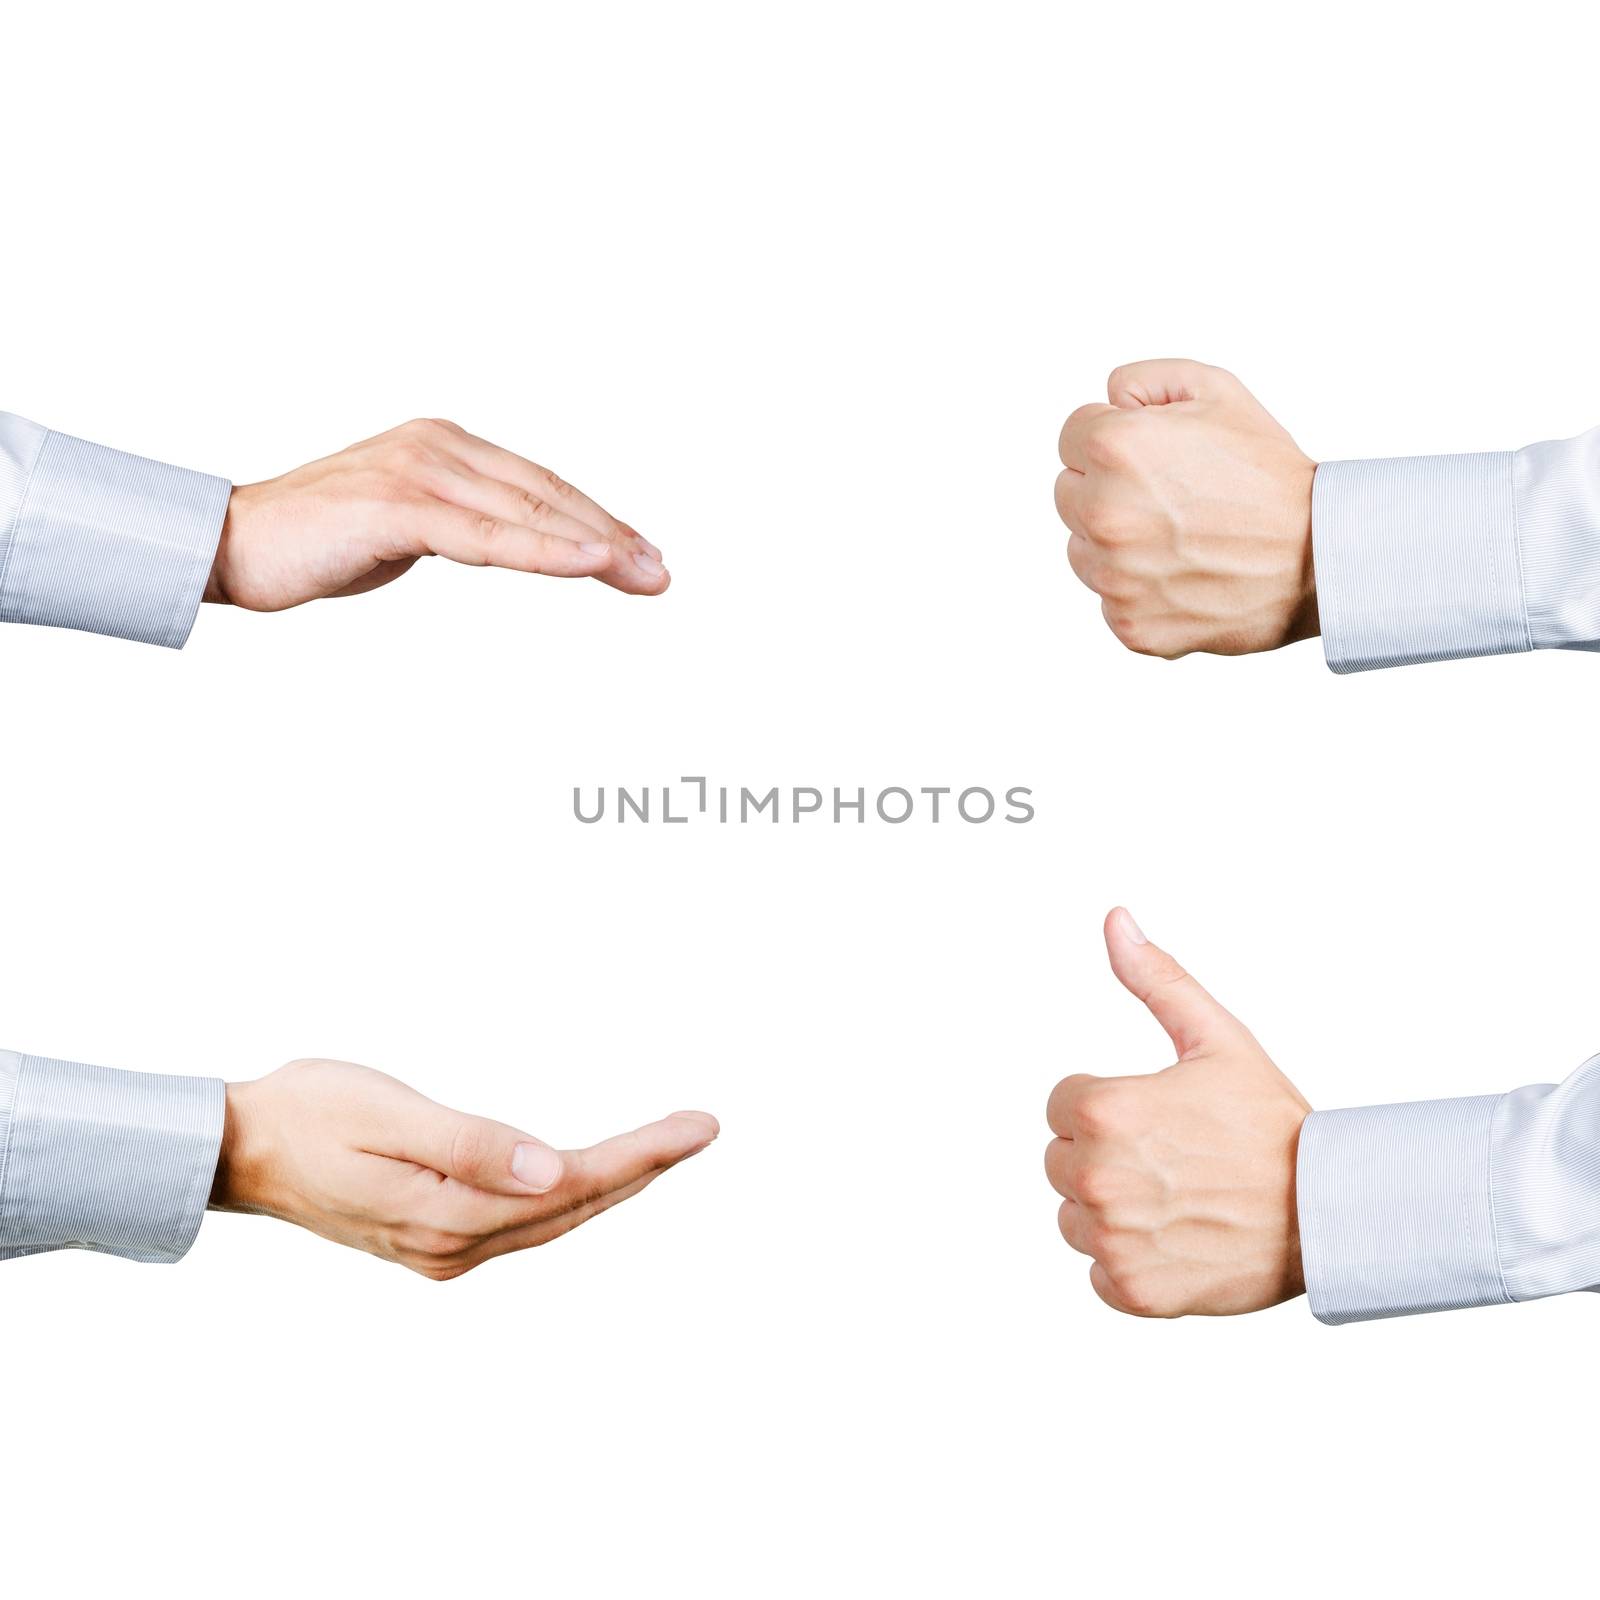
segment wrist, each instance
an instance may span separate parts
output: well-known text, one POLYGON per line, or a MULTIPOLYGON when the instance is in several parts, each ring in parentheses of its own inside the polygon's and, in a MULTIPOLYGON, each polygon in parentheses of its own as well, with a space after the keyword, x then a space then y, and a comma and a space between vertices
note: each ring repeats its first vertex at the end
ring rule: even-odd
POLYGON ((1296 1094, 1298 1113, 1288 1148, 1287 1236, 1283 1267, 1282 1291, 1281 1300, 1294 1299, 1306 1293, 1306 1287, 1300 1237, 1298 1184, 1299 1144, 1310 1109, 1296 1094))
POLYGON ((204 603, 231 604, 225 578, 230 549, 236 529, 239 490, 235 487, 231 492, 212 566, 203 594, 204 603))
POLYGON ((1291 1192, 1290 1207, 1290 1226, 1283 1271, 1281 1301, 1297 1298, 1305 1294, 1306 1286, 1297 1216, 1297 1204, 1291 1192))
POLYGON ((231 490, 219 540, 203 598, 208 603, 236 605, 249 603, 248 595, 242 603, 239 588, 241 554, 248 548, 250 540, 249 522, 262 485, 234 486, 231 490))
POLYGON ((223 1133, 208 1206, 212 1209, 242 1211, 266 1210, 264 1178, 270 1167, 263 1145, 257 1082, 226 1083, 223 1133))
POLYGON ((1298 598, 1290 614, 1283 643, 1287 644, 1318 636, 1321 629, 1317 598, 1313 537, 1313 492, 1317 463, 1302 456, 1295 475, 1288 521, 1293 548, 1298 552, 1298 598))

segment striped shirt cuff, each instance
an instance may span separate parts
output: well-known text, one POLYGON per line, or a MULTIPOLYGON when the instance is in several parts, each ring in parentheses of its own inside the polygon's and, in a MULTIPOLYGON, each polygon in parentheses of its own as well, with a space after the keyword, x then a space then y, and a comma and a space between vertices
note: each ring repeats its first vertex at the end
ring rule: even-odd
POLYGON ((1320 624, 1328 666, 1339 673, 1476 656, 1524 652, 1533 648, 1524 596, 1513 481, 1513 452, 1322 463, 1313 483, 1313 547, 1320 624))
POLYGON ((192 628, 215 557, 231 489, 229 481, 123 453, 46 429, 23 419, 0 413, 0 621, 70 628, 174 648, 183 646, 192 628))
POLYGON ((1313 1113, 1304 1121, 1299 1142, 1297 1185, 1301 1253, 1310 1309, 1319 1320, 1330 1324, 1507 1302, 1510 1298, 1501 1269, 1491 1188, 1494 1115, 1502 1096, 1485 1096, 1313 1113))
POLYGON ((198 1233, 213 1182, 223 1131, 225 1088, 222 1080, 121 1071, 0 1051, 0 1260, 66 1248, 87 1249, 147 1263, 174 1263, 188 1251, 198 1233))

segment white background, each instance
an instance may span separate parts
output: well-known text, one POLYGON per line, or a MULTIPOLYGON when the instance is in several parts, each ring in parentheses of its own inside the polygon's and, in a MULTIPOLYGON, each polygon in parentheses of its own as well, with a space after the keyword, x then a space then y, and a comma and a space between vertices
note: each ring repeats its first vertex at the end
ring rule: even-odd
POLYGON ((664 599, 430 563, 383 594, 266 619, 207 608, 185 653, 28 629, 0 636, 0 1043, 100 1063, 246 1078, 303 1053, 379 1064, 435 1096, 572 1144, 690 1104, 722 1116, 722 1141, 627 1206, 553 1247, 439 1286, 266 1220, 219 1216, 171 1271, 65 1252, 0 1271, 0 1588, 31 1597, 144 1575, 163 1593, 1004 1594, 1401 1585, 1500 1589, 1588 1547, 1589 1490, 1569 1451, 1594 1431, 1588 1298, 1327 1330, 1298 1302, 1243 1321, 1138 1323, 1103 1309, 1058 1234, 1041 1164, 1045 1094, 1064 1071, 1160 1068, 1165 1041, 1104 969, 1099 919, 1119 899, 1247 1021, 1318 1106, 1471 1093, 1560 1078, 1600 1043, 1591 921, 1596 664, 1558 655, 1334 679, 1315 645, 1241 662, 1152 663, 1122 652, 1069 572, 1051 502, 1056 428, 1120 360, 1181 353, 1233 366, 1317 458, 1514 446, 1600 422, 1593 386, 1593 64, 1563 6, 497 7, 12 7, 3 31, 0 405, 77 434, 249 482, 420 413, 445 415, 555 467, 663 547, 676 581, 664 599), (579 827, 572 785, 663 783, 690 772, 737 784, 1033 786, 1039 819, 1018 826, 579 827))

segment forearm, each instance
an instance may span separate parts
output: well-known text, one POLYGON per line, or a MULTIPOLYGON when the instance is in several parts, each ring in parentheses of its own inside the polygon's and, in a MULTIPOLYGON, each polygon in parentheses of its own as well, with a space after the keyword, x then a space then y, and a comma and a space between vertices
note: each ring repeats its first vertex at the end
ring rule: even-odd
POLYGON ((223 1131, 224 1093, 221 1080, 120 1071, 0 1050, 0 1260, 65 1248, 82 1248, 144 1262, 173 1262, 183 1257, 195 1239, 210 1193, 223 1131))
POLYGON ((187 641, 212 567, 231 492, 228 481, 108 449, 0 412, 0 621, 71 628, 175 648, 187 641))

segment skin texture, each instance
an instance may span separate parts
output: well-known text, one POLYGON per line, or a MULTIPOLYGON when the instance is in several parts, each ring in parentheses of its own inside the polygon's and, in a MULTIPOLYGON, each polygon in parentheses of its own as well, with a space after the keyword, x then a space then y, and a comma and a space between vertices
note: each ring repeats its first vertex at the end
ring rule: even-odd
POLYGON ((1273 649, 1318 633, 1311 537, 1311 493, 1315 464, 1231 373, 1190 360, 1156 360, 1118 367, 1108 379, 1108 404, 1085 405, 1069 416, 1059 439, 1062 465, 1055 492, 1057 511, 1070 530, 1068 560, 1079 579, 1100 597, 1106 622, 1120 641, 1135 652, 1172 659, 1195 651, 1234 655, 1273 649))
POLYGON ((686 1110, 583 1150, 559 1151, 507 1125, 442 1107, 384 1073, 350 1063, 312 1058, 290 1063, 259 1080, 228 1085, 224 1138, 210 1208, 272 1216, 445 1282, 492 1258, 545 1244, 642 1190, 665 1170, 706 1147, 719 1133, 718 1121, 707 1113, 686 1110))
POLYGON ((1168 955, 1145 940, 1130 915, 1119 907, 1107 917, 1105 935, 1113 972, 1165 1028, 1179 1056, 1175 1064, 1144 1078, 1074 1075, 1061 1081, 1050 1096, 1047 1115, 1054 1137, 1045 1154, 1046 1177, 1063 1200, 1057 1220, 1069 1246, 1093 1258, 1091 1285, 1104 1301, 1118 1311, 1142 1316, 1227 1315, 1263 1309, 1304 1292, 1295 1203, 1295 1159, 1300 1126, 1311 1108, 1246 1029, 1168 955))
POLYGON ((268 481, 233 490, 205 599, 258 611, 279 611, 311 600, 360 594, 393 581, 424 556, 439 555, 461 563, 562 577, 592 577, 629 594, 660 594, 671 582, 658 549, 554 473, 441 419, 419 419, 268 481))

